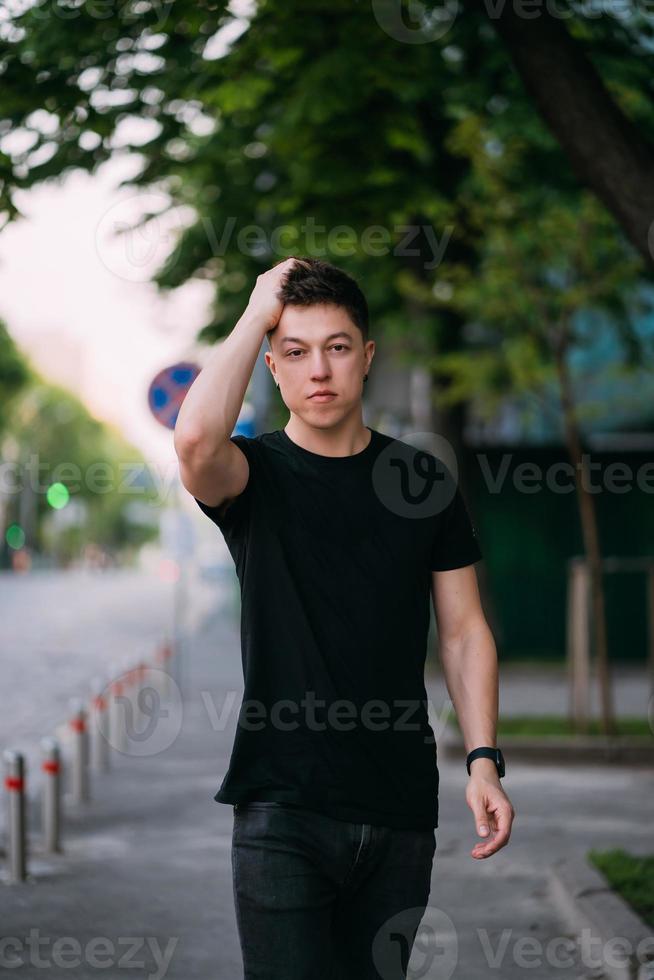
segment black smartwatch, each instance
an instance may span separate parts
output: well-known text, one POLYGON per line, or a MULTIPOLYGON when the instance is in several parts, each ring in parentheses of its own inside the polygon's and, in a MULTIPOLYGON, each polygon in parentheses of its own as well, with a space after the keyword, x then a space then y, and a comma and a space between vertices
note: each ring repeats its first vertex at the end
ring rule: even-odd
POLYGON ((505 766, 503 754, 499 748, 487 747, 480 747, 470 752, 467 757, 466 764, 468 775, 470 775, 470 765, 476 758, 488 758, 493 760, 496 766, 499 779, 505 776, 505 766))

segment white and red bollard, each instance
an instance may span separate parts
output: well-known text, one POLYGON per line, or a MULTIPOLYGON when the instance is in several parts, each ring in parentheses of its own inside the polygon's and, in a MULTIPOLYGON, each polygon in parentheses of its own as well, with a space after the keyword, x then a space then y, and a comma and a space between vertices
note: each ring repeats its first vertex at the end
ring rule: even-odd
POLYGON ((61 853, 60 837, 61 787, 61 755, 58 741, 52 737, 46 737, 41 740, 42 756, 41 768, 43 773, 42 794, 42 823, 43 845, 45 853, 61 853))
POLYGON ((91 741, 91 750, 92 766, 94 770, 101 772, 109 770, 109 744, 107 740, 108 730, 107 718, 108 714, 108 701, 105 690, 105 684, 101 678, 94 678, 91 684, 92 695, 90 703, 89 722, 91 741))
POLYGON ((5 750, 3 754, 5 769, 4 783, 7 796, 7 849, 9 880, 12 884, 24 881, 26 876, 26 819, 25 796, 25 763, 24 756, 19 752, 12 750, 5 750))
POLYGON ((126 655, 123 659, 123 675, 127 689, 126 693, 130 700, 124 704, 125 711, 124 724, 126 731, 126 741, 129 736, 130 730, 134 731, 138 731, 140 726, 140 709, 138 700, 140 668, 138 663, 133 662, 131 655, 126 655))
POLYGON ((164 639, 160 646, 156 649, 155 656, 155 664, 159 672, 159 692, 163 698, 167 699, 171 693, 171 683, 172 679, 171 674, 173 649, 168 639, 164 639))
POLYGON ((118 664, 114 664, 111 683, 109 689, 109 724, 108 728, 109 742, 116 751, 123 753, 127 752, 126 707, 123 699, 127 697, 127 681, 124 673, 118 664))
POLYGON ((70 700, 71 714, 69 721, 69 726, 72 732, 72 750, 71 783, 72 799, 74 803, 86 803, 90 798, 88 764, 88 732, 87 713, 81 700, 76 697, 70 700))
POLYGON ((143 657, 137 660, 135 669, 136 673, 136 703, 138 711, 139 723, 142 724, 144 701, 140 693, 150 686, 152 680, 147 660, 143 657))

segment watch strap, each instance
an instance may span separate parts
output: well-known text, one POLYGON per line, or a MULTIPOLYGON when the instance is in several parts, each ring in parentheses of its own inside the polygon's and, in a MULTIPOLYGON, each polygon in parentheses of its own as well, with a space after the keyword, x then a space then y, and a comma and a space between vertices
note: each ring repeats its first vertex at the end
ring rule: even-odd
POLYGON ((504 761, 502 753, 500 749, 493 747, 487 747, 485 746, 474 749, 467 755, 466 764, 468 775, 470 775, 470 765, 475 759, 482 758, 488 758, 494 761, 500 778, 504 776, 504 761))

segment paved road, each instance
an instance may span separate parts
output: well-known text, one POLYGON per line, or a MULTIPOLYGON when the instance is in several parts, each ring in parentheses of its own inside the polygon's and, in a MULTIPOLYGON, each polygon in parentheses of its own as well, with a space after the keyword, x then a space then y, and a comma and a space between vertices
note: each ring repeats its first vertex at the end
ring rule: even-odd
MULTIPOLYGON (((211 621, 192 647, 191 694, 177 718, 182 720, 180 733, 166 750, 150 756, 121 758, 101 785, 95 783, 93 803, 66 811, 66 854, 54 860, 39 855, 36 835, 32 842, 32 880, 22 886, 0 888, 2 933, 24 944, 32 929, 42 966, 25 944, 8 950, 19 962, 12 974, 24 980, 53 977, 98 978, 93 956, 120 969, 119 977, 180 980, 234 980, 242 975, 232 896, 231 855, 232 808, 212 801, 227 765, 242 687, 237 625, 223 616, 211 621)), ((511 845, 487 862, 476 862, 467 855, 475 840, 472 819, 463 799, 465 775, 460 765, 441 763, 441 816, 430 899, 411 963, 413 979, 500 980, 600 977, 576 957, 567 967, 548 964, 545 955, 551 940, 568 935, 548 892, 548 865, 562 855, 584 853, 588 848, 621 845, 644 852, 654 849, 648 813, 654 787, 654 773, 609 767, 559 769, 512 764, 506 785, 518 813, 511 845)))
MULTIPOLYGON (((51 733, 68 715, 70 697, 90 698, 90 680, 97 675, 108 680, 126 657, 133 663, 142 656, 151 661, 156 646, 172 626, 173 586, 156 574, 156 565, 150 572, 127 569, 99 571, 34 571, 24 576, 0 571, 0 661, 2 665, 2 709, 0 713, 0 748, 15 748, 25 753, 31 769, 38 763, 40 738, 51 733)), ((210 606, 226 601, 225 585, 205 580, 196 567, 188 570, 182 626, 192 631, 210 606)), ((5 822, 1 813, 0 826, 5 822)))

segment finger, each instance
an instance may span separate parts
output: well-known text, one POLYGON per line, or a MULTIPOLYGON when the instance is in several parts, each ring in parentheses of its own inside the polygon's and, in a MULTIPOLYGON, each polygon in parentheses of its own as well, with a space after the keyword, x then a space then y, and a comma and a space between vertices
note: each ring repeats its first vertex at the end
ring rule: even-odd
POLYGON ((471 853, 473 857, 480 858, 484 858, 490 856, 498 851, 507 844, 510 836, 513 818, 513 814, 511 808, 507 806, 498 806, 495 812, 496 830, 492 839, 482 843, 477 844, 471 853))
POLYGON ((473 813, 478 834, 482 837, 487 837, 490 833, 490 818, 483 801, 482 798, 476 798, 468 802, 473 813))

